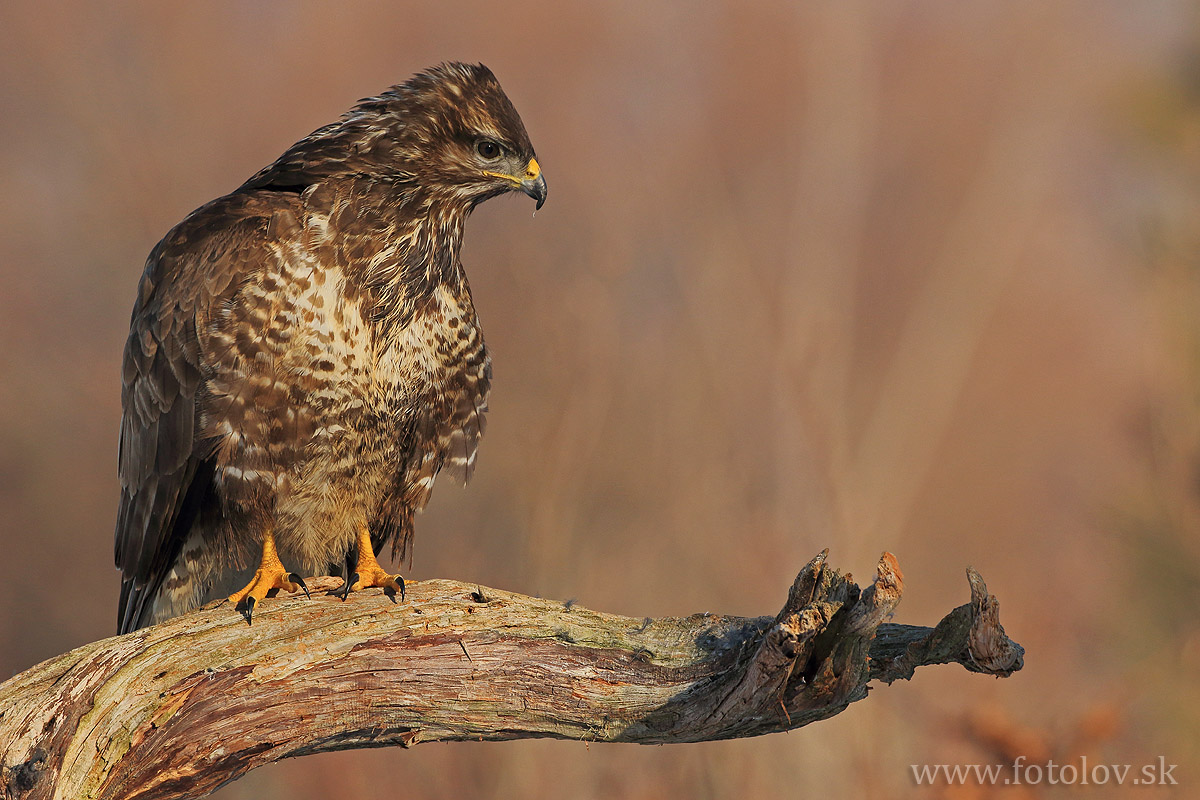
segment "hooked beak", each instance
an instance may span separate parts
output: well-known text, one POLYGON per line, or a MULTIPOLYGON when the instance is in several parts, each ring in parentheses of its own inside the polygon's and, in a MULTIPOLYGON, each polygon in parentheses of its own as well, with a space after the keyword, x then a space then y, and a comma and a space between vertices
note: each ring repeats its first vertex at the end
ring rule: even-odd
POLYGON ((528 165, 520 185, 523 192, 537 201, 535 210, 540 209, 544 203, 547 195, 547 185, 536 158, 532 158, 528 165))

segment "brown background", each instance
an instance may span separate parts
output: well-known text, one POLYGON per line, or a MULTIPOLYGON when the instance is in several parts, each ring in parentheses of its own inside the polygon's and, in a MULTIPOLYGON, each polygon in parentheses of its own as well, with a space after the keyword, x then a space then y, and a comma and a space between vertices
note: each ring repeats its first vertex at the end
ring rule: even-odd
POLYGON ((155 241, 192 208, 228 190, 355 101, 442 59, 480 60, 494 69, 524 118, 551 186, 548 204, 534 219, 526 197, 489 202, 470 221, 464 257, 496 366, 489 429, 470 490, 442 484, 419 524, 413 578, 452 577, 640 616, 696 612, 774 613, 800 565, 826 545, 834 563, 866 580, 881 549, 896 552, 910 585, 896 621, 928 625, 968 596, 963 567, 975 565, 1001 600, 1007 631, 1028 648, 1027 670, 1005 682, 931 668, 818 726, 758 740, 658 748, 555 742, 437 745, 313 757, 268 767, 219 792, 219 798, 633 797, 1043 796, 1043 789, 960 793, 915 788, 908 765, 1078 758, 1139 765, 1165 754, 1185 788, 1200 779, 1199 471, 1200 437, 1200 28, 1184 3, 618 3, 146 2, 18 1, 0 7, 0 679, 114 630, 118 577, 112 565, 119 359, 140 266, 155 241))

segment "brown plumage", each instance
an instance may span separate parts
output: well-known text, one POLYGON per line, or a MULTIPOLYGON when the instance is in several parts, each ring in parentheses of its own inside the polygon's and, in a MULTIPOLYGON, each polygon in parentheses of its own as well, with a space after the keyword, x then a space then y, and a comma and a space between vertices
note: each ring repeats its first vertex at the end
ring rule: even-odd
POLYGON ((339 121, 313 132, 232 193, 199 208, 168 233, 151 252, 142 276, 124 356, 119 470, 122 487, 114 550, 123 579, 118 620, 121 633, 149 625, 232 592, 248 617, 270 588, 297 589, 296 574, 324 574, 335 564, 359 565, 346 586, 403 589, 403 581, 380 571, 373 555, 389 542, 402 560, 411 547, 414 513, 426 505, 435 477, 443 468, 469 478, 483 427, 491 370, 460 256, 464 223, 476 204, 516 189, 544 202, 546 187, 522 122, 489 69, 447 63, 360 103, 339 121))

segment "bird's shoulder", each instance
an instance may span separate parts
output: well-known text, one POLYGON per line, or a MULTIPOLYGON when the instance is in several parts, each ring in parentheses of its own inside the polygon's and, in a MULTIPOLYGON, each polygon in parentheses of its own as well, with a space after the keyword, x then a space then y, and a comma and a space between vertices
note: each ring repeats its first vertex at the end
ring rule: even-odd
POLYGON ((287 246, 296 244, 303 236, 301 199, 296 194, 277 192, 238 192, 218 198, 196 209, 168 232, 151 251, 140 284, 134 311, 135 323, 139 314, 168 314, 172 309, 192 313, 229 296, 248 278, 278 257, 287 246))

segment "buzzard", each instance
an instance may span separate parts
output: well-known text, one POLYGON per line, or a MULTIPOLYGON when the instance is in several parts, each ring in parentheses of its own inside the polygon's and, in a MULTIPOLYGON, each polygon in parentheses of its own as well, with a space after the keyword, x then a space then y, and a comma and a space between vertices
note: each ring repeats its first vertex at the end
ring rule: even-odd
POLYGON ((257 604, 275 590, 307 591, 301 576, 345 569, 344 592, 377 586, 403 597, 404 579, 381 568, 375 554, 389 543, 402 560, 411 548, 414 513, 424 507, 440 470, 471 476, 487 405, 491 368, 460 256, 465 220, 480 202, 511 191, 523 191, 542 205, 548 191, 523 123, 493 74, 485 66, 448 63, 428 70, 355 106, 338 121, 314 131, 234 191, 193 211, 152 249, 141 279, 124 354, 119 466, 121 493, 115 536, 115 562, 123 574, 117 625, 123 634, 227 595, 249 622, 257 604))

